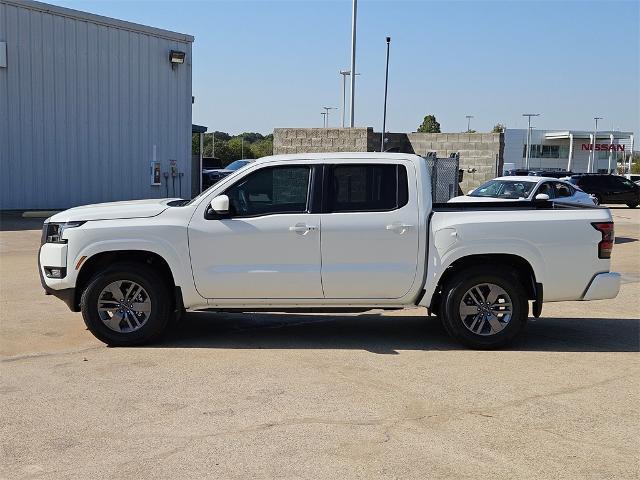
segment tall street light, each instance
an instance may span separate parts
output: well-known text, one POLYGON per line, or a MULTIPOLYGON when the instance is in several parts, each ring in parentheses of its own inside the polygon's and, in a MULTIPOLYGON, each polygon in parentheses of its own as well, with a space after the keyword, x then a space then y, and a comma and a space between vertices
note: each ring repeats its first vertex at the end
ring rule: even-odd
MULTIPOLYGON (((351 57, 350 71, 356 73, 356 31, 357 9, 357 0, 353 0, 352 9, 352 34, 351 57)), ((355 80, 356 74, 350 76, 350 127, 353 128, 354 126, 355 111, 354 107, 355 93, 355 80)))
MULTIPOLYGON (((342 87, 342 128, 345 128, 346 102, 346 77, 351 74, 351 70, 340 70, 339 73, 343 76, 342 87)), ((358 72, 356 75, 360 75, 358 72)))
POLYGON ((467 133, 471 132, 470 131, 470 120, 475 117, 471 115, 466 115, 465 117, 467 118, 468 124, 467 129, 467 133))
POLYGON ((530 146, 531 142, 531 117, 536 117, 541 115, 538 113, 533 114, 529 113, 526 113, 521 116, 529 117, 528 118, 527 143, 525 168, 528 170, 529 168, 530 146))
POLYGON ((386 41, 387 48, 386 49, 386 63, 385 80, 384 99, 383 120, 381 138, 381 152, 385 151, 384 150, 385 144, 386 120, 387 104, 388 80, 389 64, 389 59, 390 45, 391 37, 387 36, 386 41))
POLYGON ((596 142, 598 126, 598 120, 600 120, 604 118, 602 117, 594 117, 595 122, 595 126, 594 130, 592 148, 591 147, 592 153, 590 157, 591 157, 590 168, 588 168, 588 173, 592 173, 595 167, 596 155, 596 142))
POLYGON ((324 109, 326 113, 326 118, 325 116, 326 122, 325 128, 328 128, 329 126, 329 114, 330 110, 337 109, 336 107, 331 107, 323 106, 322 108, 324 109))
POLYGON ((321 114, 323 117, 323 128, 326 128, 326 117, 327 113, 325 112, 321 112, 321 114))

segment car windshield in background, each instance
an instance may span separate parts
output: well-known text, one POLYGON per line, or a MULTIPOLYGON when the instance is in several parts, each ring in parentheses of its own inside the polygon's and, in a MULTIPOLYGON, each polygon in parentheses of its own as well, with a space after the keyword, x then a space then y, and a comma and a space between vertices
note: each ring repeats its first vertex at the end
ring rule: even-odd
POLYGON ((486 197, 512 199, 527 198, 535 186, 537 182, 532 182, 509 180, 491 180, 482 185, 469 194, 469 196, 476 197, 486 197))
POLYGON ((251 162, 248 161, 240 160, 236 160, 225 167, 226 170, 237 170, 251 162))

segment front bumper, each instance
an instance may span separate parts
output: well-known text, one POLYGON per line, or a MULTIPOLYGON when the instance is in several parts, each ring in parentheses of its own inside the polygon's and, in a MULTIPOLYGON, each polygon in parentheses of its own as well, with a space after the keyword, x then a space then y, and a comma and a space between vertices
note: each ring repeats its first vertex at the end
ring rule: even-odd
POLYGON ((592 300, 611 299, 616 297, 620 290, 621 278, 620 274, 615 272, 608 272, 604 273, 600 273, 595 275, 586 290, 581 300, 592 300))
MULTIPOLYGON (((44 272, 41 261, 43 256, 48 257, 47 253, 43 254, 43 247, 50 244, 42 244, 38 253, 38 270, 41 283, 46 295, 52 295, 64 301, 71 311, 76 312, 80 311, 76 299, 76 295, 75 288, 65 288, 55 289, 47 284, 47 280, 52 283, 60 284, 65 279, 45 279, 44 272)), ((65 249, 64 265, 66 266, 66 244, 65 249)), ((61 260, 57 263, 63 263, 61 260)))

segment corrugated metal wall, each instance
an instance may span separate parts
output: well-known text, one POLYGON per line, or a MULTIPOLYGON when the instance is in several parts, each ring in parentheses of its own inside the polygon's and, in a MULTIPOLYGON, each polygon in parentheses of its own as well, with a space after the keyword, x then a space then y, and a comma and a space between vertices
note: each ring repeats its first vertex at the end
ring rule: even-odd
MULTIPOLYGON (((9 1, 0 1, 0 41, 7 41, 7 68, 0 68, 0 209, 64 208, 76 205, 115 200, 166 197, 165 185, 151 186, 151 164, 154 148, 163 171, 168 171, 170 159, 177 160, 178 170, 182 173, 182 195, 190 197, 191 170, 191 43, 124 28, 35 9, 9 1), (186 51, 185 63, 172 70, 168 57, 170 49, 186 51)), ((169 196, 173 194, 169 178, 169 196)), ((175 196, 179 195, 177 178, 175 196)))

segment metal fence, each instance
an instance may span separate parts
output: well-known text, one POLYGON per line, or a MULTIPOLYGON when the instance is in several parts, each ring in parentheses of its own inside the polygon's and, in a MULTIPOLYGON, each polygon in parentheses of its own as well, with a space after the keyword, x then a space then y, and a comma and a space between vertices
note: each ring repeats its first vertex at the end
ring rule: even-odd
POLYGON ((436 152, 429 152, 424 158, 427 163, 431 177, 431 183, 432 201, 435 203, 444 203, 459 194, 459 154, 453 154, 447 158, 438 158, 436 152))

